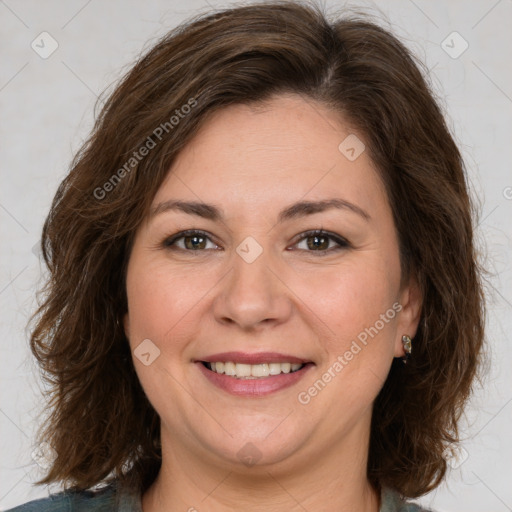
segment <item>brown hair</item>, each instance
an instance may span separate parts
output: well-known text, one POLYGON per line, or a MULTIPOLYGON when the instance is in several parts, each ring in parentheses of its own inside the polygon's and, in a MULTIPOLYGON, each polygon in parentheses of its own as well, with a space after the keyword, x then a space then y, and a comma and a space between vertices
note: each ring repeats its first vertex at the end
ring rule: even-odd
POLYGON ((133 237, 177 154, 213 112, 228 105, 260 102, 280 93, 294 93, 323 104, 337 112, 364 136, 368 151, 385 184, 398 233, 403 275, 416 274, 423 296, 422 314, 412 357, 405 367, 396 360, 374 405, 367 475, 375 487, 388 486, 411 498, 425 493, 440 483, 446 471, 445 446, 458 440, 457 424, 477 371, 483 339, 484 307, 480 273, 473 242, 472 205, 468 193, 463 161, 427 82, 410 52, 388 31, 356 13, 330 22, 319 6, 284 1, 260 3, 198 16, 167 34, 135 64, 103 106, 89 139, 75 157, 68 175, 60 184, 43 229, 43 254, 50 273, 31 339, 31 348, 49 384, 49 412, 38 439, 49 442, 58 455, 40 483, 65 482, 80 490, 118 478, 144 491, 157 475, 161 461, 159 418, 143 392, 135 372, 122 321, 126 308, 125 272, 133 237))

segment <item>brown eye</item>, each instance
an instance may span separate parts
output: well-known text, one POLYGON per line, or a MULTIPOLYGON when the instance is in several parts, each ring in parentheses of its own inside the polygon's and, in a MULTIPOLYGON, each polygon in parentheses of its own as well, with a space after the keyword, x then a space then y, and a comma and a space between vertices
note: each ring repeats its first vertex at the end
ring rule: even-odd
POLYGON ((186 248, 191 250, 204 249, 206 245, 206 237, 194 235, 192 236, 186 236, 181 238, 183 238, 185 242, 184 244, 186 248))
POLYGON ((323 236, 313 235, 315 236, 308 236, 306 240, 307 240, 307 245, 309 249, 316 250, 314 249, 322 250, 326 250, 329 248, 329 244, 330 240, 329 237, 323 236))
POLYGON ((304 233, 296 245, 298 249, 307 251, 308 252, 325 253, 334 251, 349 247, 348 241, 337 235, 322 231, 321 229, 304 233))
POLYGON ((190 252, 195 252, 218 248, 218 246, 212 242, 209 236, 202 231, 190 230, 178 233, 164 240, 163 246, 168 249, 177 249, 190 252), (208 243, 210 243, 212 247, 208 247, 208 243))

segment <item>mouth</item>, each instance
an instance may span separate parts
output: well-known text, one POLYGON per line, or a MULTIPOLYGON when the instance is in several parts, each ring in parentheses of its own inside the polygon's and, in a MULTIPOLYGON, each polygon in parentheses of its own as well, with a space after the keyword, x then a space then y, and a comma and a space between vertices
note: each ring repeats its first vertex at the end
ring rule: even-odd
POLYGON ((288 362, 282 363, 269 363, 253 364, 235 363, 231 361, 223 362, 212 362, 200 361, 206 368, 218 374, 230 376, 239 379, 259 379, 284 374, 294 373, 302 369, 306 363, 292 363, 288 362))
POLYGON ((196 360, 195 363, 208 382, 233 395, 249 397, 260 397, 286 388, 295 385, 315 365, 312 361, 301 359, 294 356, 272 353, 246 354, 238 352, 231 352, 206 357, 202 360, 196 360))

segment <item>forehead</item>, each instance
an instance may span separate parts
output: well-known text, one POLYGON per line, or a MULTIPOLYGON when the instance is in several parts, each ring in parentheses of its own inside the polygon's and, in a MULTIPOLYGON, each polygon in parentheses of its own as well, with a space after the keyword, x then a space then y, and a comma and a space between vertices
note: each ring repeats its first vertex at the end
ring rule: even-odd
POLYGON ((379 209, 386 201, 384 188, 368 154, 365 150, 355 159, 347 159, 345 139, 359 152, 363 146, 362 137, 356 135, 349 125, 342 120, 340 115, 323 105, 296 95, 282 95, 257 105, 234 105, 221 109, 210 117, 177 157, 167 178, 155 197, 154 204, 172 197, 235 206, 241 211, 260 207, 266 210, 300 199, 321 199, 340 196, 365 208, 379 209))

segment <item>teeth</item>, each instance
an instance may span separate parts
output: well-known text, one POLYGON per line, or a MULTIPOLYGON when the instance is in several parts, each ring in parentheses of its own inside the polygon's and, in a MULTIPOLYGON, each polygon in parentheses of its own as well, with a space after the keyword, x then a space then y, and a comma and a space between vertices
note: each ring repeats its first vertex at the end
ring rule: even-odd
POLYGON ((240 377, 246 377, 251 376, 251 365, 238 363, 235 366, 235 376, 240 377))
POLYGON ((212 371, 218 371, 218 373, 222 373, 222 364, 224 367, 224 373, 227 375, 234 376, 235 374, 235 364, 232 362, 228 362, 224 363, 210 363, 212 371))
POLYGON ((265 377, 269 376, 269 365, 267 364, 258 364, 256 365, 250 365, 251 373, 252 376, 257 377, 265 377))
POLYGON ((281 373, 287 373, 294 372, 302 368, 303 364, 281 363, 266 363, 253 365, 240 363, 226 362, 213 362, 211 363, 207 363, 207 367, 213 371, 220 374, 224 374, 238 378, 249 379, 266 377, 270 375, 277 375, 281 373))
POLYGON ((281 374, 281 364, 279 363, 271 363, 267 366, 269 366, 269 371, 270 375, 278 375, 280 372, 281 374))

